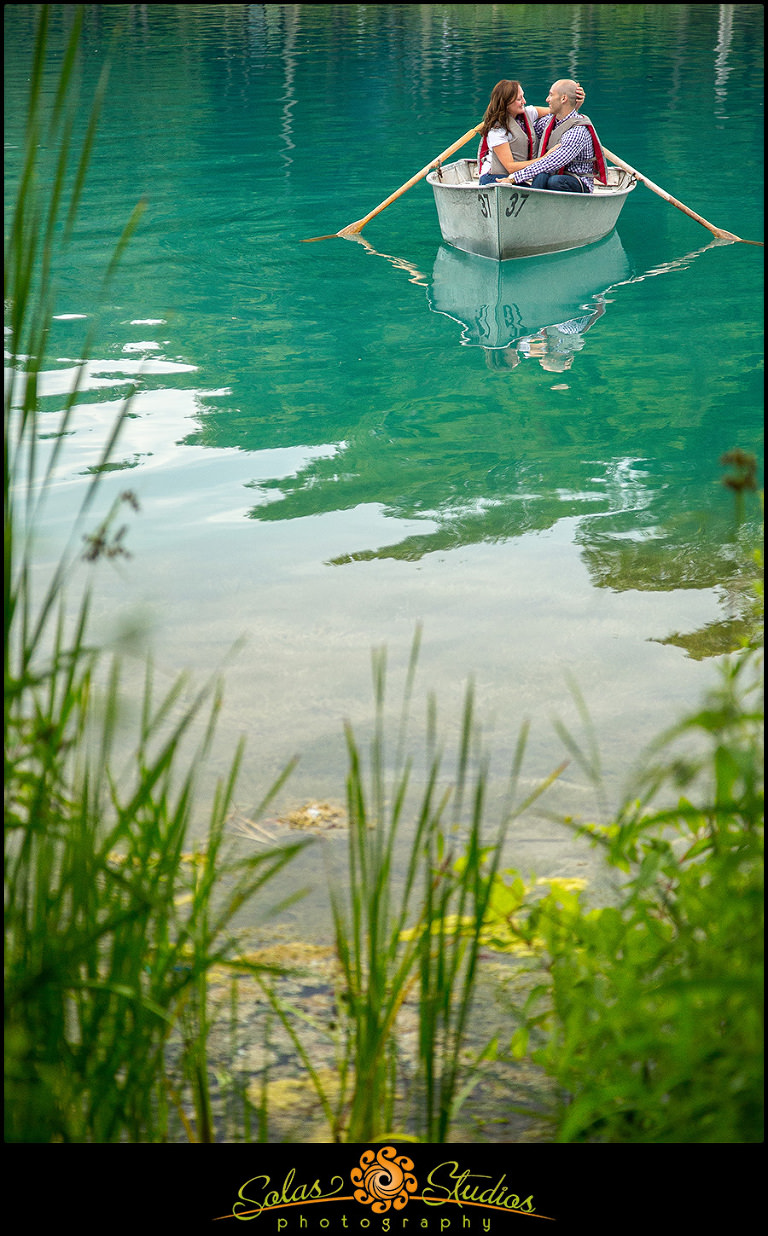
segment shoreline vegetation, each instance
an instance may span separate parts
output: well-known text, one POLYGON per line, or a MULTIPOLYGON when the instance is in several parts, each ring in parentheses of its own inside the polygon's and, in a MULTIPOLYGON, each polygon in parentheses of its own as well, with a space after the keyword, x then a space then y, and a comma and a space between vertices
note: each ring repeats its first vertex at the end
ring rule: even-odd
MULTIPOLYGON (((295 813, 293 832, 279 842, 259 832, 259 816, 238 823, 234 802, 242 744, 209 805, 206 838, 192 845, 189 824, 199 805, 198 775, 211 746, 222 697, 218 681, 197 689, 183 676, 161 693, 147 660, 131 749, 125 745, 123 671, 90 626, 88 596, 70 601, 76 576, 128 551, 122 516, 138 505, 128 490, 99 518, 100 484, 130 405, 126 403, 98 462, 60 563, 42 591, 35 583, 33 531, 68 423, 77 416, 78 382, 66 398, 56 436, 41 449, 37 391, 52 311, 57 252, 73 228, 107 80, 103 75, 79 148, 71 89, 83 15, 77 8, 50 114, 42 90, 49 6, 41 6, 33 64, 23 170, 6 247, 5 296, 9 359, 4 421, 6 1142, 246 1142, 262 1140, 399 1141, 742 1142, 762 1141, 763 728, 761 555, 746 565, 752 636, 721 664, 720 682, 696 711, 676 724, 647 751, 642 779, 608 823, 562 822, 597 847, 616 880, 612 904, 594 905, 582 880, 527 878, 502 863, 511 824, 561 775, 567 761, 521 798, 527 726, 520 726, 506 800, 490 820, 486 801, 488 769, 469 685, 454 768, 447 773, 435 698, 427 699, 425 762, 414 797, 413 714, 421 632, 417 628, 395 733, 386 706, 386 653, 373 653, 374 733, 367 751, 347 727, 346 815, 317 803, 295 813), (302 890, 274 902, 296 857, 323 827, 340 829, 347 873, 330 885, 331 946, 282 937, 275 918, 302 890), (257 904, 267 925, 258 932, 238 929, 238 914, 257 904), (52 171, 40 167, 41 151, 53 152, 52 171)), ((559 729, 569 757, 599 786, 599 760, 582 707, 586 741, 559 729)), ((755 472, 741 452, 727 483, 736 493, 736 522, 755 472)), ((110 280, 142 212, 138 205, 104 274, 110 280)), ((263 813, 291 775, 287 766, 260 806, 263 813)))

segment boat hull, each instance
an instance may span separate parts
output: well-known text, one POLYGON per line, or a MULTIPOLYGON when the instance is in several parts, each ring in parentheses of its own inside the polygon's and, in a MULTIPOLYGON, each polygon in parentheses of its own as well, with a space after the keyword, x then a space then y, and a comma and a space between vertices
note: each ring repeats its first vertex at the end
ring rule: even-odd
POLYGON ((617 169, 609 169, 609 186, 596 188, 594 194, 578 194, 533 189, 523 186, 499 184, 480 186, 476 177, 476 162, 464 159, 441 167, 442 181, 435 169, 426 179, 433 189, 442 237, 447 243, 463 251, 498 260, 526 257, 578 248, 599 241, 613 230, 629 193, 635 188, 635 178, 617 169))

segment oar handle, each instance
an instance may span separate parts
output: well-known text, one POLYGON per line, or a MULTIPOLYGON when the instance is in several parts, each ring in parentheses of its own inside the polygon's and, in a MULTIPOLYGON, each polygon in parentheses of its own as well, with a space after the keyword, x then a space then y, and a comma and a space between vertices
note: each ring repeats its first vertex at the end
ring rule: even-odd
POLYGON ((431 169, 454 153, 464 145, 480 131, 481 125, 477 125, 471 129, 418 172, 362 219, 350 225, 336 235, 342 236, 354 234, 360 231, 365 224, 403 194, 411 187, 421 179, 426 176, 431 169))
POLYGON ((668 193, 630 165, 611 152, 601 143, 603 152, 613 163, 634 175, 645 184, 648 188, 707 228, 718 238, 734 240, 742 239, 728 231, 719 228, 712 224, 668 193))

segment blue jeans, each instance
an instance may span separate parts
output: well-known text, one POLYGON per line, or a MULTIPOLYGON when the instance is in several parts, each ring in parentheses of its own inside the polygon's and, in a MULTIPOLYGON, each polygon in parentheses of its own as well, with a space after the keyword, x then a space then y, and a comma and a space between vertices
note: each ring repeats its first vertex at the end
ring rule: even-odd
POLYGON ((550 174, 542 172, 535 176, 531 182, 531 187, 538 189, 547 189, 555 191, 584 193, 588 191, 577 176, 566 174, 550 174))
POLYGON ((505 178, 511 173, 495 174, 491 174, 487 173, 480 176, 478 184, 482 186, 495 183, 500 180, 505 178))

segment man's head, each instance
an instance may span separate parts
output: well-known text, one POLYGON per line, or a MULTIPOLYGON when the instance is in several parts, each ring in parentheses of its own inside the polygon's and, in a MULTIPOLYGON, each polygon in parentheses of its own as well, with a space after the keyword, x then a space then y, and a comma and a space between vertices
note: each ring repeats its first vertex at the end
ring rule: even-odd
POLYGON ((558 373, 564 372, 571 368, 574 358, 573 353, 564 354, 560 353, 548 353, 540 357, 540 364, 543 369, 549 372, 558 373))
POLYGON ((566 116, 577 107, 576 101, 577 83, 570 79, 560 79, 553 84, 547 98, 547 103, 550 111, 557 117, 566 116))

